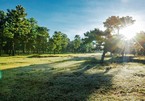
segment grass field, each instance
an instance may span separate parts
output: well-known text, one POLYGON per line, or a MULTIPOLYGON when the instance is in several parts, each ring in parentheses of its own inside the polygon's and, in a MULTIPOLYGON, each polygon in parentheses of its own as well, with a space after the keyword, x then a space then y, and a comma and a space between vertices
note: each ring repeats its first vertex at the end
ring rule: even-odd
POLYGON ((111 63, 108 62, 103 65, 99 65, 100 53, 92 54, 65 54, 49 55, 45 54, 41 55, 30 55, 22 56, 4 57, 0 57, 0 66, 2 73, 2 77, 0 80, 0 101, 145 101, 145 66, 144 61, 145 61, 144 57, 138 57, 132 58, 132 60, 127 62, 111 63))

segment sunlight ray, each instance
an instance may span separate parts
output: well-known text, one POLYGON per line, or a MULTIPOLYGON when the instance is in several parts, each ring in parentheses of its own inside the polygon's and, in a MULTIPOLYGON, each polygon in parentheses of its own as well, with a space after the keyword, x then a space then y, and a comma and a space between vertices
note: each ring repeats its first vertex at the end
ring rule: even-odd
POLYGON ((144 49, 144 48, 134 37, 133 39, 140 47, 144 49))

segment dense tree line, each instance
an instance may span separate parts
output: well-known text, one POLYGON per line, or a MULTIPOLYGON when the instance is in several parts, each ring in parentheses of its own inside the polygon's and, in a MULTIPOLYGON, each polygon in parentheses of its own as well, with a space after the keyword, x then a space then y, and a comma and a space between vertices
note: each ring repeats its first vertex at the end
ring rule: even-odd
POLYGON ((34 18, 27 18, 27 14, 25 10, 25 8, 20 5, 19 5, 14 9, 8 9, 7 12, 0 10, 0 55, 3 54, 7 54, 11 55, 28 53, 63 53, 72 52, 76 53, 81 52, 92 52, 92 48, 93 48, 92 44, 88 43, 86 45, 82 38, 78 35, 75 36, 73 41, 69 41, 71 40, 67 37, 67 35, 59 31, 55 31, 52 37, 49 36, 49 30, 47 27, 39 26, 37 22, 34 18))
POLYGON ((24 53, 27 51, 28 53, 33 51, 34 52, 39 52, 40 50, 44 52, 46 49, 44 48, 46 43, 47 43, 47 40, 49 37, 48 29, 45 27, 39 26, 34 18, 31 18, 27 19, 26 17, 27 15, 24 8, 20 5, 19 5, 14 9, 8 9, 7 12, 1 11, 0 12, 0 40, 0 54, 5 53, 11 55, 15 55, 15 53, 24 53))
POLYGON ((120 34, 120 30, 130 25, 134 24, 135 20, 133 20, 133 18, 129 16, 124 17, 114 16, 109 17, 103 24, 106 29, 105 31, 96 28, 85 33, 84 34, 85 38, 81 38, 79 35, 75 35, 74 39, 70 40, 67 36, 67 35, 59 31, 55 31, 51 38, 49 34, 49 30, 47 27, 39 26, 37 22, 34 18, 27 18, 27 14, 25 10, 25 8, 20 5, 19 5, 14 9, 8 9, 7 12, 0 10, 0 55, 5 54, 13 55, 17 54, 21 54, 28 53, 26 54, 37 53, 50 53, 54 54, 59 53, 84 53, 89 52, 102 51, 102 55, 101 62, 103 63, 105 56, 106 53, 109 52, 113 55, 115 54, 119 54, 123 56, 127 53, 133 53, 134 55, 138 54, 139 55, 145 55, 145 32, 142 31, 138 33, 137 34, 134 39, 130 41, 124 40, 124 35, 120 34))

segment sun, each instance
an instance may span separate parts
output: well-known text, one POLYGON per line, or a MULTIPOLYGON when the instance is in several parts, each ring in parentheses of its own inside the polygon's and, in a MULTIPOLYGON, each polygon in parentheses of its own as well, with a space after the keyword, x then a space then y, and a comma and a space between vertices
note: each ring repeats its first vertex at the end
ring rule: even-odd
POLYGON ((130 39, 134 38, 134 37, 138 31, 138 27, 132 25, 121 29, 120 32, 120 34, 122 34, 126 40, 130 40, 130 39))
POLYGON ((136 34, 137 33, 143 30, 144 28, 144 27, 141 20, 136 20, 136 21, 133 25, 127 26, 121 29, 120 30, 120 34, 122 34, 126 40, 130 40, 134 38, 136 34))

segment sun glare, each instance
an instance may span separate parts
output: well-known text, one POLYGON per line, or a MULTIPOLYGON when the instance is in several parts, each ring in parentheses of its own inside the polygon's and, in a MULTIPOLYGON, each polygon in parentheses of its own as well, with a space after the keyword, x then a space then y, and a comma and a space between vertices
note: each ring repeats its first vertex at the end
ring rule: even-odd
POLYGON ((120 35, 121 34, 126 38, 124 39, 129 40, 133 38, 135 37, 133 36, 137 35, 135 34, 143 30, 144 27, 141 25, 143 25, 141 20, 137 20, 136 18, 136 22, 134 24, 121 29, 120 31, 120 35))
POLYGON ((125 38, 125 39, 129 40, 133 38, 136 34, 138 29, 137 28, 139 27, 135 27, 132 25, 133 26, 129 26, 120 30, 120 34, 122 34, 125 38))

